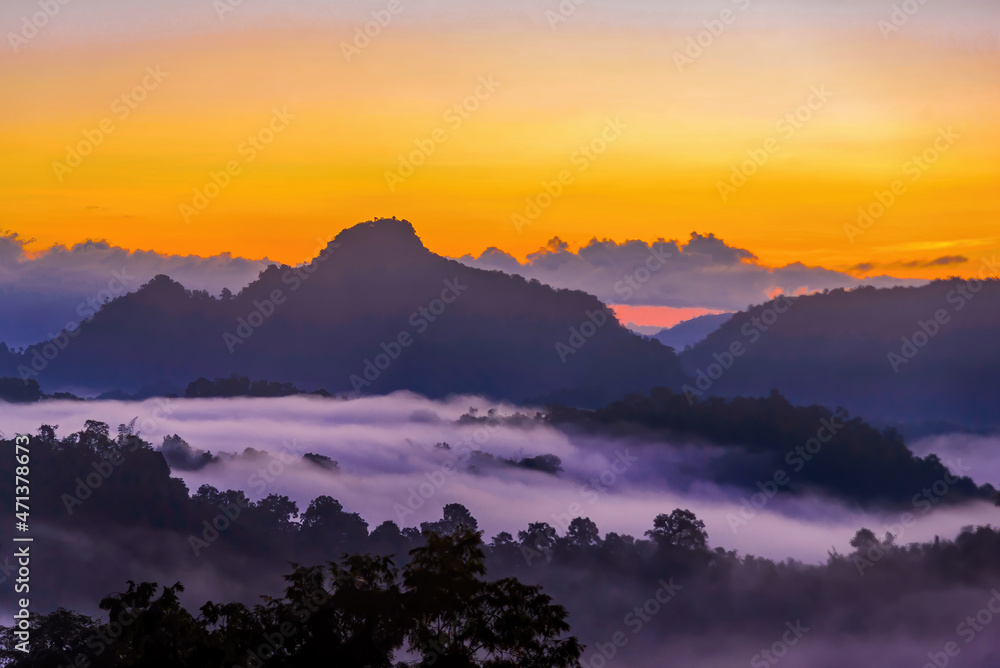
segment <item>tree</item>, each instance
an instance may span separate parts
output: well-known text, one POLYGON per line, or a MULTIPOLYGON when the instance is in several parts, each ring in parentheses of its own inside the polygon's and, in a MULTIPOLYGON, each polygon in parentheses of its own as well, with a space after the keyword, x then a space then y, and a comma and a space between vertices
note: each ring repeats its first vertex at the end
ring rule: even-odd
POLYGON ((615 532, 608 532, 603 542, 603 546, 605 553, 613 557, 617 557, 625 554, 633 548, 635 542, 633 537, 629 535, 621 535, 615 532))
POLYGON ((551 598, 541 593, 540 588, 524 585, 512 578, 488 583, 483 580, 486 570, 480 533, 463 531, 451 536, 427 535, 427 546, 411 551, 411 561, 404 571, 408 618, 422 621, 409 630, 408 639, 411 650, 420 654, 419 667, 440 666, 451 668, 558 668, 576 666, 583 649, 575 637, 562 637, 569 629, 565 608, 551 604, 551 598))
POLYGON ((110 431, 109 425, 103 422, 92 420, 86 420, 84 429, 81 433, 80 443, 92 447, 97 444, 108 440, 110 431))
POLYGON ((110 622, 102 626, 98 635, 103 646, 97 655, 106 661, 95 665, 108 666, 117 665, 162 668, 181 665, 197 665, 206 658, 208 646, 208 634, 203 625, 180 605, 178 594, 184 591, 184 587, 179 583, 163 588, 158 599, 153 599, 158 587, 157 583, 128 581, 128 591, 108 596, 100 602, 100 609, 107 611, 110 622))
POLYGON ((370 551, 376 554, 405 554, 409 545, 409 540, 401 531, 398 525, 394 522, 390 520, 386 520, 375 528, 370 535, 368 541, 370 551))
POLYGON ((557 537, 557 532, 553 527, 546 523, 537 523, 529 523, 527 530, 518 531, 518 540, 522 546, 532 548, 544 552, 549 551, 555 544, 557 537))
POLYGON ((688 550, 706 550, 708 535, 706 531, 704 522, 698 519, 692 511, 685 509, 676 509, 668 515, 660 514, 654 519, 654 528, 644 533, 662 547, 678 548, 688 550))
POLYGON ((302 531, 307 541, 319 545, 335 546, 343 552, 350 551, 361 545, 368 537, 367 524, 358 514, 345 512, 341 503, 329 496, 324 495, 314 499, 302 516, 302 531))
POLYGON ((426 533, 431 532, 443 535, 449 535, 466 530, 474 532, 478 530, 478 522, 464 505, 456 503, 446 505, 443 509, 443 519, 435 522, 421 524, 421 532, 426 533))
POLYGON ((53 446, 57 445, 56 433, 56 429, 58 429, 58 425, 53 426, 46 424, 40 426, 37 439, 49 446, 53 446))
POLYGON ((406 632, 412 621, 401 615, 402 601, 398 580, 398 572, 391 558, 354 555, 344 557, 340 564, 330 563, 325 567, 300 567, 285 578, 289 584, 282 599, 272 599, 258 610, 266 635, 276 633, 291 640, 275 648, 276 659, 264 665, 285 666, 364 666, 372 668, 391 668, 394 652, 403 645, 406 632))
MULTIPOLYGON (((35 379, 24 379, 13 377, 2 377, 0 380, 0 401, 6 401, 12 403, 32 403, 38 401, 44 397, 39 384, 35 379)), ((4 352, 0 349, 0 353, 4 352)))
POLYGON ((14 634, 14 627, 0 629, 0 664, 6 665, 17 660, 19 668, 45 668, 72 665, 76 657, 85 651, 88 639, 97 635, 100 626, 97 621, 89 617, 59 608, 48 615, 30 614, 31 631, 30 654, 27 656, 14 648, 20 641, 14 634))
POLYGON ((509 532, 503 531, 496 535, 492 540, 489 547, 494 550, 499 549, 508 548, 515 545, 513 537, 509 532))
POLYGON ((866 550, 869 548, 879 544, 879 542, 874 532, 866 528, 862 528, 857 531, 855 535, 851 540, 849 544, 857 550, 866 550))
POLYGON ((567 534, 567 538, 570 544, 576 547, 590 547, 600 544, 600 534, 597 526, 593 521, 588 518, 578 518, 572 520, 568 527, 567 534))
POLYGON ((96 668, 248 665, 270 668, 325 665, 388 668, 401 666, 467 668, 568 668, 576 665, 583 649, 574 637, 567 637, 566 611, 535 587, 524 585, 512 578, 486 583, 483 547, 479 533, 463 530, 453 535, 426 534, 427 546, 411 551, 411 562, 401 574, 390 557, 352 555, 324 566, 295 566, 281 598, 268 597, 252 609, 240 603, 206 603, 197 618, 179 605, 180 583, 164 588, 156 599, 157 583, 129 581, 127 591, 104 598, 99 605, 108 615, 107 624, 63 610, 33 618, 33 639, 28 654, 16 651, 14 628, 0 629, 0 661, 22 668, 58 668, 72 664, 96 668), (397 655, 418 657, 414 663, 396 663, 397 655))
POLYGON ((274 527, 283 532, 294 532, 298 529, 293 520, 299 515, 297 504, 286 496, 282 496, 275 494, 270 494, 256 504, 256 508, 264 513, 266 518, 265 526, 274 527))

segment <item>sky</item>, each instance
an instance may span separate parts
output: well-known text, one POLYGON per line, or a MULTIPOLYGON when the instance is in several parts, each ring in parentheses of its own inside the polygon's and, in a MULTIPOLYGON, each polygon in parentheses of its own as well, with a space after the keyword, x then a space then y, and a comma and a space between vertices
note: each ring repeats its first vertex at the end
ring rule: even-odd
POLYGON ((763 265, 779 267, 796 262, 854 274, 924 278, 974 274, 981 258, 1000 251, 1000 12, 995 2, 967 0, 900 3, 873 1, 714 0, 710 2, 563 0, 464 1, 194 0, 9 0, 0 7, 0 91, 0 227, 32 240, 29 251, 98 238, 120 247, 181 255, 220 255, 302 262, 339 229, 380 216, 410 219, 429 250, 455 258, 497 247, 522 261, 557 236, 575 250, 596 239, 656 241, 713 233, 735 247, 752 249, 763 265), (943 256, 967 261, 934 263, 943 256))
MULTIPOLYGON (((873 274, 863 280, 848 274, 796 263, 777 268, 766 267, 751 250, 733 247, 713 235, 693 235, 685 242, 591 242, 575 250, 557 238, 522 261, 497 249, 457 258, 468 266, 519 275, 551 286, 588 292, 612 307, 621 323, 650 328, 647 334, 705 314, 737 311, 783 294, 808 294, 825 290, 926 284, 922 279, 904 279, 877 273, 875 265, 865 269, 873 274)), ((104 302, 137 290, 158 274, 166 274, 188 289, 220 295, 225 288, 236 294, 271 264, 269 258, 249 259, 222 253, 211 256, 164 254, 153 251, 133 251, 101 241, 55 246, 32 253, 30 240, 15 233, 0 233, 0 313, 13 315, 0 321, 0 343, 17 348, 53 338, 63 329, 74 330, 80 321, 104 302)), ((969 261, 963 256, 942 256, 933 261, 934 265, 962 267, 969 261)))

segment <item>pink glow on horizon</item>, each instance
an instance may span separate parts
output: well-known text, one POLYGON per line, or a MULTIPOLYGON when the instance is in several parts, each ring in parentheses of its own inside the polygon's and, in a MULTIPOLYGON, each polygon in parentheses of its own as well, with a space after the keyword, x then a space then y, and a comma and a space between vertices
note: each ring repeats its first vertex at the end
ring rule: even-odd
POLYGON ((691 308, 678 308, 658 306, 609 305, 623 324, 630 322, 640 326, 656 326, 667 328, 702 315, 724 313, 725 311, 721 310, 689 307, 691 308))

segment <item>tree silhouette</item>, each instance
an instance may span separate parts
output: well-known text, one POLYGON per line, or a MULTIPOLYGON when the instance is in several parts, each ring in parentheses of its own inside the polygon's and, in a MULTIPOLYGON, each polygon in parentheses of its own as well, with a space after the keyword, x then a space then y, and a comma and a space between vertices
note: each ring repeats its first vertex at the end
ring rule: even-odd
POLYGON ((420 667, 439 666, 450 668, 553 668, 575 666, 582 650, 575 638, 560 639, 569 629, 565 610, 550 603, 551 599, 535 587, 523 585, 512 577, 488 584, 481 578, 485 573, 485 559, 480 534, 465 530, 450 537, 427 534, 427 546, 413 550, 411 562, 404 571, 404 582, 408 591, 407 605, 411 618, 423 621, 411 629, 408 636, 412 648, 421 654, 420 667))
POLYGON ((692 511, 685 509, 676 509, 669 514, 659 514, 654 521, 654 528, 644 533, 662 547, 670 547, 691 550, 706 550, 708 535, 703 521, 698 519, 692 511))
POLYGON ((875 534, 870 529, 862 528, 857 531, 855 535, 851 540, 849 544, 857 550, 863 550, 879 544, 879 542, 875 534))
POLYGON ((430 532, 445 535, 450 535, 465 530, 475 532, 478 528, 478 522, 464 505, 456 503, 450 503, 443 508, 443 519, 435 522, 421 523, 421 530, 426 533, 430 532))
POLYGON ((512 577, 488 583, 481 534, 462 528, 449 535, 425 534, 426 546, 411 551, 411 561, 401 574, 390 557, 349 555, 323 566, 295 566, 282 598, 267 597, 252 609, 240 603, 206 603, 196 618, 179 604, 180 583, 164 588, 156 599, 157 583, 129 581, 127 591, 103 598, 99 607, 108 613, 107 624, 62 609, 32 618, 33 638, 29 654, 18 652, 13 628, 0 629, 0 663, 18 668, 59 668, 63 666, 167 668, 181 666, 229 668, 234 665, 285 668, 301 666, 339 665, 363 668, 391 668, 405 666, 463 668, 566 668, 576 665, 583 648, 568 632, 567 613, 537 587, 524 585, 512 577), (420 657, 408 663, 396 661, 398 656, 420 657))
POLYGON ((572 520, 569 525, 567 531, 567 538, 570 544, 577 547, 591 547, 600 543, 600 537, 599 530, 596 524, 588 518, 581 518, 579 517, 572 520))

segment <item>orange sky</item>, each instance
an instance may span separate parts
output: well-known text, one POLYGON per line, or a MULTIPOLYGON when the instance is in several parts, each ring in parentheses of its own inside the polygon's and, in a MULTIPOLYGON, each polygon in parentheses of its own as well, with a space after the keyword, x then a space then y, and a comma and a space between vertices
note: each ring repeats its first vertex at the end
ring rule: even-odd
POLYGON ((640 326, 650 326, 664 328, 672 327, 682 322, 707 314, 721 313, 723 311, 700 308, 679 308, 647 306, 612 305, 612 309, 621 323, 630 323, 640 326))
POLYGON ((392 23, 348 64, 340 49, 358 21, 256 24, 208 31, 176 31, 102 41, 43 35, 19 53, 0 54, 0 89, 12 92, 0 111, 0 227, 37 239, 34 248, 98 237, 122 246, 176 253, 233 254, 296 262, 311 256, 320 239, 361 220, 392 215, 408 219, 434 252, 456 256, 496 246, 522 257, 557 235, 574 247, 595 237, 686 239, 690 231, 713 232, 774 266, 796 261, 843 270, 860 263, 875 263, 874 273, 928 277, 977 271, 979 257, 1000 251, 1000 66, 996 39, 955 39, 915 25, 883 39, 872 22, 840 22, 797 29, 756 19, 721 35, 681 73, 672 58, 698 30, 696 23, 614 26, 583 19, 550 29, 544 22, 453 25, 445 21, 392 23), (851 239, 845 227, 898 179, 906 189, 869 229, 851 239), (233 160, 239 172, 201 212, 186 217, 181 208, 233 160), (72 172, 52 167, 104 120, 115 127, 72 172), (723 201, 719 188, 737 165, 769 145, 774 149, 762 166, 723 201), (149 65, 168 73, 124 119, 115 99, 142 83, 149 65), (566 182, 550 205, 520 231, 512 219, 562 174, 566 182), (245 140, 268 126, 277 108, 295 116, 249 161, 245 140), (385 173, 399 170, 399 156, 418 150, 418 140, 435 148, 411 176, 390 186, 385 173), (940 130, 959 135, 924 172, 906 163, 933 147, 940 130), (778 122, 809 101, 816 86, 832 92, 793 131, 778 122), (970 262, 940 268, 903 266, 955 254, 970 262), (591 159, 574 152, 603 134, 607 150, 591 159), (445 113, 477 91, 466 117, 445 113), (489 76, 500 85, 490 93, 479 83, 489 76))

